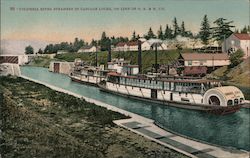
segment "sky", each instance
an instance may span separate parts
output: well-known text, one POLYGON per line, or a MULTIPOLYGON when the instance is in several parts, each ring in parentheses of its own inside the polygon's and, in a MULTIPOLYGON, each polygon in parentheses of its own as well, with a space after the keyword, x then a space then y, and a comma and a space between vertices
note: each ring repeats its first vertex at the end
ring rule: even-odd
POLYGON ((249 24, 249 0, 1 0, 1 40, 5 39, 14 40, 35 40, 61 42, 64 41, 72 41, 76 37, 89 41, 92 39, 100 39, 102 31, 105 31, 108 36, 124 36, 131 37, 133 31, 141 35, 145 34, 151 26, 155 34, 161 25, 165 28, 166 24, 172 25, 173 18, 176 17, 179 24, 184 21, 187 29, 197 33, 199 30, 201 21, 206 13, 211 24, 217 18, 222 17, 234 22, 233 24, 240 29, 249 24), (73 10, 58 10, 58 8, 64 9, 68 8, 73 10), (130 10, 126 10, 128 7, 130 10), (131 10, 135 8, 137 10, 131 10))

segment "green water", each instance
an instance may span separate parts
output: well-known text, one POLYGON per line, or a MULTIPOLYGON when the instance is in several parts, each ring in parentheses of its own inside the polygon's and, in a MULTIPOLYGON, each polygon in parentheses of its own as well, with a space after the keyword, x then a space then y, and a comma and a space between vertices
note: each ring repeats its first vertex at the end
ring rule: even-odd
POLYGON ((77 83, 71 81, 70 78, 64 75, 49 72, 46 68, 30 67, 22 67, 21 70, 23 75, 70 91, 81 95, 101 101, 120 108, 143 116, 154 120, 162 127, 188 137, 223 146, 233 147, 250 151, 250 109, 242 109, 236 113, 230 115, 222 116, 213 115, 195 111, 171 107, 166 106, 122 97, 99 91, 98 88, 77 83))

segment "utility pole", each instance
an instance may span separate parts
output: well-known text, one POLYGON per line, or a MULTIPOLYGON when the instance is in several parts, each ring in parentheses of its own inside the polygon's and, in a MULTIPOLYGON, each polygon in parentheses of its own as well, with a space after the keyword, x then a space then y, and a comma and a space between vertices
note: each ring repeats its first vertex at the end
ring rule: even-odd
POLYGON ((111 62, 111 43, 108 48, 108 60, 106 61, 111 62))
POLYGON ((141 42, 142 41, 138 40, 138 62, 139 72, 141 75, 142 71, 142 53, 141 46, 141 42))
POLYGON ((158 58, 157 55, 157 46, 158 44, 156 42, 155 47, 155 71, 157 74, 158 70, 157 59, 158 58))
POLYGON ((95 56, 95 64, 97 68, 98 65, 98 53, 96 49, 95 56))

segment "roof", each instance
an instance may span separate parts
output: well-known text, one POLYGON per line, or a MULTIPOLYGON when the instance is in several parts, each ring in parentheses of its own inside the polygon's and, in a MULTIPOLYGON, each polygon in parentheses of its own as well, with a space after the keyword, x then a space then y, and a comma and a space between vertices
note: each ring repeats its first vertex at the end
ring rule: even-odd
POLYGON ((120 42, 115 46, 119 46, 117 47, 121 46, 120 47, 123 46, 127 43, 125 42, 120 42))
POLYGON ((126 44, 129 46, 138 46, 138 42, 136 41, 131 41, 126 44))
POLYGON ((238 39, 243 40, 250 40, 250 35, 246 33, 234 33, 233 35, 237 37, 238 39))
POLYGON ((184 59, 185 60, 229 60, 229 57, 227 53, 182 53, 181 55, 184 59))
POLYGON ((207 67, 203 66, 193 66, 191 67, 185 67, 184 72, 183 71, 184 75, 191 75, 206 74, 207 72, 207 67))
POLYGON ((79 49, 89 49, 93 47, 96 47, 94 46, 90 46, 92 45, 88 46, 84 46, 79 49))

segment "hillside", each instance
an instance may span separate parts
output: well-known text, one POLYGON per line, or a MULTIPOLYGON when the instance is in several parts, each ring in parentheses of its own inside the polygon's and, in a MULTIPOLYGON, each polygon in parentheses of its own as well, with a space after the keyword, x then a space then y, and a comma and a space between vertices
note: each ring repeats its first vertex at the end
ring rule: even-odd
MULTIPOLYGON (((94 64, 95 60, 95 53, 67 53, 65 54, 60 54, 55 56, 55 58, 59 60, 70 61, 74 61, 75 58, 80 58, 85 61, 87 61, 93 64, 94 64)), ((169 50, 167 51, 159 51, 158 54, 158 63, 161 64, 166 64, 170 63, 174 60, 176 60, 179 56, 179 50, 169 50)), ((155 52, 153 51, 145 51, 143 52, 142 53, 142 67, 143 71, 145 71, 150 70, 155 61, 155 52)), ((130 61, 131 64, 137 64, 137 60, 138 52, 112 52, 112 58, 123 58, 126 60, 130 61)), ((98 63, 101 64, 106 64, 107 62, 107 60, 108 52, 98 52, 98 63)))
POLYGON ((226 66, 220 68, 214 71, 211 75, 216 78, 221 79, 227 82, 238 85, 245 87, 246 87, 250 88, 250 84, 249 80, 250 76, 250 58, 247 58, 247 59, 237 66, 233 68, 229 68, 226 66))

